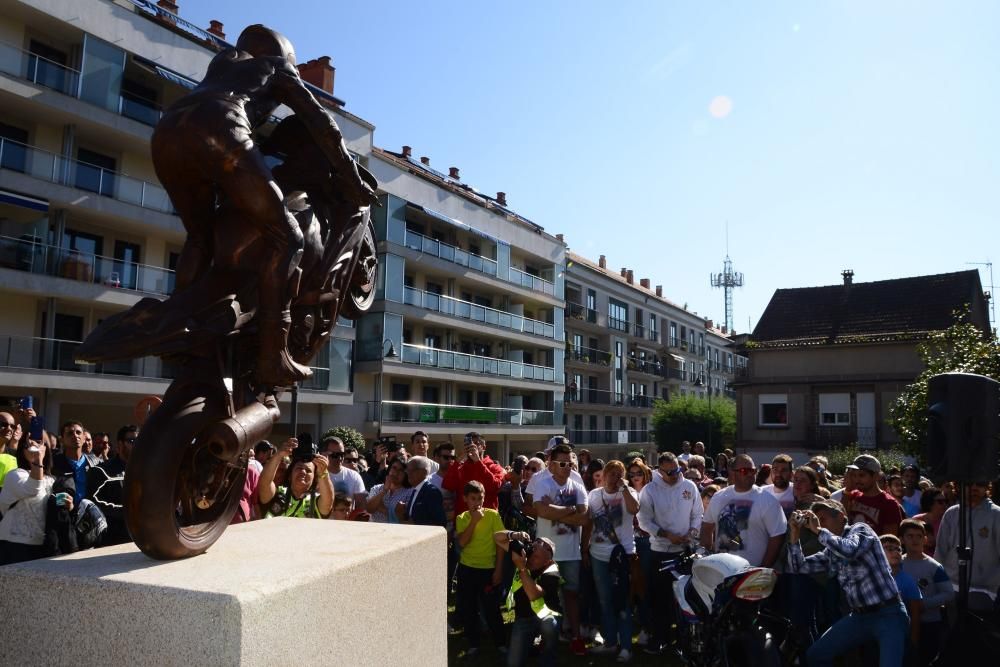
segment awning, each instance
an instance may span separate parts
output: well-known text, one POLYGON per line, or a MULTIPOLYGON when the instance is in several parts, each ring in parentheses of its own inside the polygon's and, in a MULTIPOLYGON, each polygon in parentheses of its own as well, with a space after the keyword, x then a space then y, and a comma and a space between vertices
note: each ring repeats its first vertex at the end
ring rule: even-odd
POLYGON ((687 360, 683 357, 678 355, 672 354, 670 354, 670 357, 679 364, 683 365, 686 361, 687 360))
POLYGON ((448 224, 455 226, 463 230, 486 239, 496 244, 505 245, 509 245, 507 242, 474 228, 467 224, 443 214, 423 206, 411 202, 407 202, 407 206, 423 212, 428 215, 448 224))
POLYGON ((46 213, 49 209, 49 205, 48 201, 27 196, 17 193, 5 190, 0 190, 0 203, 4 203, 26 208, 46 213))
POLYGON ((176 85, 189 89, 195 88, 199 83, 192 79, 140 56, 133 55, 132 59, 134 63, 176 85))

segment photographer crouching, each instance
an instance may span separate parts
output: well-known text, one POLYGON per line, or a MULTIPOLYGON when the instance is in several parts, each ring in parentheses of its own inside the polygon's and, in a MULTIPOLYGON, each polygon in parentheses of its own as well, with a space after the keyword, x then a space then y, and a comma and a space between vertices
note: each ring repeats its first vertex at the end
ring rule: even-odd
POLYGON ((507 656, 507 667, 519 667, 526 663, 535 637, 540 634, 544 641, 539 664, 550 666, 557 664, 556 651, 559 643, 560 615, 559 591, 560 577, 558 569, 554 562, 555 546, 549 538, 538 538, 533 541, 527 532, 499 531, 493 534, 497 546, 510 553, 516 572, 507 601, 507 607, 513 607, 515 615, 507 656))
POLYGON ((278 516, 316 518, 328 518, 333 508, 334 490, 328 470, 328 459, 319 453, 309 433, 303 433, 297 438, 290 438, 283 442, 277 453, 268 459, 260 476, 258 491, 261 505, 264 509, 266 518, 278 516), (274 482, 275 473, 284 459, 290 460, 286 486, 276 486, 274 482))

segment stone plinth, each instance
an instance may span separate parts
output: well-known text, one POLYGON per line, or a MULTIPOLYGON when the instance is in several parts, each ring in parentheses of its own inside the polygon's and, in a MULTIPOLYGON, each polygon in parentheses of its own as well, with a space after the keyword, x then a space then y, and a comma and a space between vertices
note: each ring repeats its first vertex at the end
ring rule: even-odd
POLYGON ((279 518, 230 527, 209 552, 196 558, 166 562, 149 559, 132 544, 87 551, 62 557, 0 567, 0 610, 5 636, 0 663, 7 665, 262 665, 443 665, 447 664, 446 539, 443 529, 353 522, 279 518))

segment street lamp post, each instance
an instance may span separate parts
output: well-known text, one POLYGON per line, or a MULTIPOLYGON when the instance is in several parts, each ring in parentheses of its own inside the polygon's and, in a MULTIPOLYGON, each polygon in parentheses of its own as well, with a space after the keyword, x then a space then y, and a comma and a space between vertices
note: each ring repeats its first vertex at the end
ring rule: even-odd
POLYGON ((708 393, 709 419, 708 430, 708 443, 707 451, 712 451, 713 429, 714 415, 712 411, 712 397, 711 374, 711 361, 709 360, 706 367, 707 371, 707 385, 706 382, 706 372, 704 371, 699 376, 696 382, 696 386, 700 386, 707 387, 708 393))
POLYGON ((382 358, 379 365, 379 370, 377 374, 376 383, 374 394, 375 402, 375 415, 377 419, 377 437, 381 439, 382 411, 382 400, 383 368, 385 359, 397 359, 398 357, 391 339, 383 339, 381 346, 382 358), (388 343, 388 350, 386 350, 386 343, 388 343))

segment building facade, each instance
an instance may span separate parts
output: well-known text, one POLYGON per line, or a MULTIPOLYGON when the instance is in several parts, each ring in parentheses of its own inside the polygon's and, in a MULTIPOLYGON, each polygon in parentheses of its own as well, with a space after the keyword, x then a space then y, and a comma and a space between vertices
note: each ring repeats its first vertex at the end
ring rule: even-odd
POLYGON ((955 322, 955 312, 967 307, 969 320, 989 332, 987 306, 977 270, 854 284, 852 272, 845 272, 843 285, 777 290, 750 337, 742 344, 749 354, 749 367, 736 378, 738 444, 752 451, 806 454, 852 443, 868 448, 891 447, 898 437, 887 421, 893 401, 925 369, 916 349, 931 333, 946 329, 955 322))
POLYGON ((651 418, 654 400, 691 393, 704 397, 733 398, 730 383, 736 368, 744 366, 744 359, 732 351, 728 333, 714 326, 712 322, 664 298, 662 286, 651 287, 651 280, 642 278, 637 282, 631 269, 610 270, 603 254, 597 263, 568 251, 566 286, 566 423, 570 440, 604 458, 621 457, 630 450, 645 450, 651 454, 658 449, 678 449, 680 443, 654 443, 651 433, 651 418))

